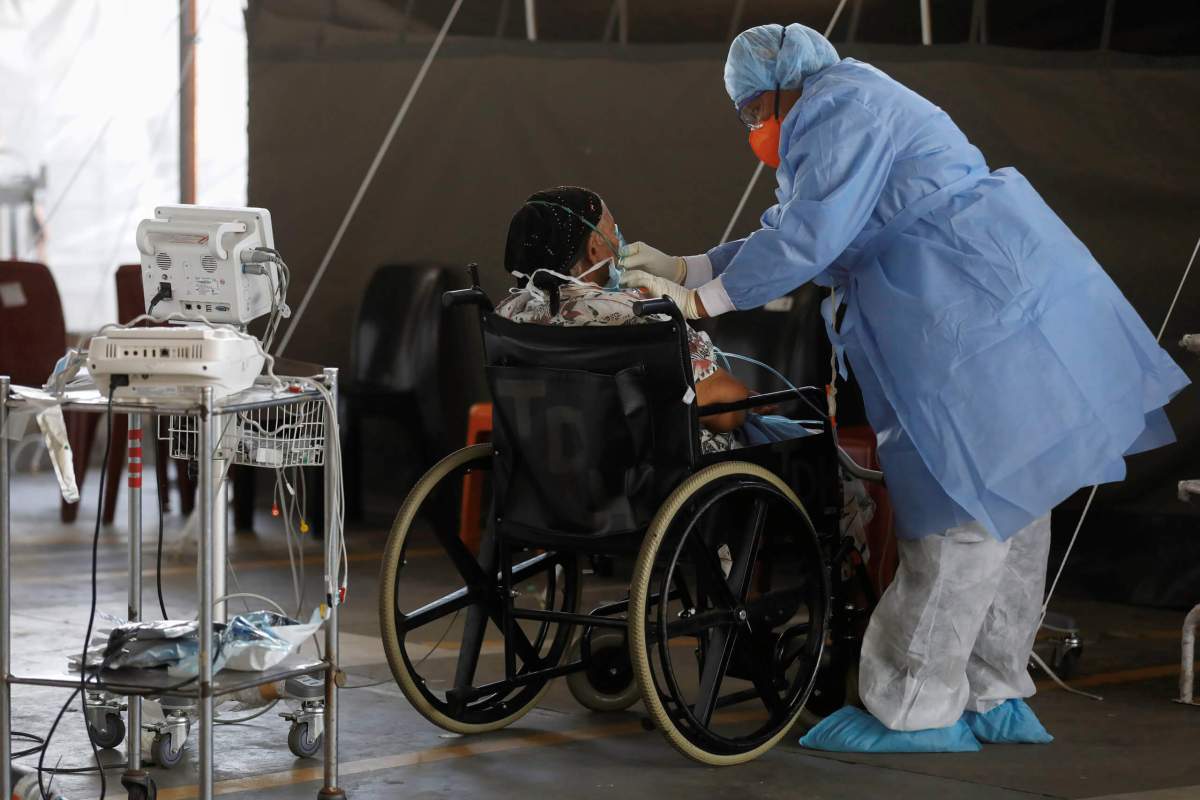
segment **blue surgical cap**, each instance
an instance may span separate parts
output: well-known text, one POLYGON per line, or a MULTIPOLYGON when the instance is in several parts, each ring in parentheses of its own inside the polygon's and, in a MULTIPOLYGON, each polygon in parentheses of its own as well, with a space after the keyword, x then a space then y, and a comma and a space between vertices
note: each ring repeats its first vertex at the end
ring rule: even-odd
POLYGON ((775 89, 777 85, 783 89, 796 89, 802 85, 804 78, 839 61, 839 56, 830 42, 818 32, 801 24, 794 23, 787 26, 785 37, 783 26, 776 24, 763 25, 748 29, 737 36, 731 45, 725 67, 724 78, 727 91, 737 108, 757 93, 775 89))

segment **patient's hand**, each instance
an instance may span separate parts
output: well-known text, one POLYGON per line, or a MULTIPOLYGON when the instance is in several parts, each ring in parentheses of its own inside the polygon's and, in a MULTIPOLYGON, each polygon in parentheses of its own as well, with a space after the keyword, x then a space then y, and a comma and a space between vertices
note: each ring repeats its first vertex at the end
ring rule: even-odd
MULTIPOLYGON (((697 383, 695 387, 700 405, 706 405, 741 401, 752 394, 747 387, 725 370, 718 368, 711 376, 697 383)), ((710 431, 717 433, 733 431, 744 423, 745 411, 737 411, 711 416, 705 416, 700 419, 701 424, 710 431)))

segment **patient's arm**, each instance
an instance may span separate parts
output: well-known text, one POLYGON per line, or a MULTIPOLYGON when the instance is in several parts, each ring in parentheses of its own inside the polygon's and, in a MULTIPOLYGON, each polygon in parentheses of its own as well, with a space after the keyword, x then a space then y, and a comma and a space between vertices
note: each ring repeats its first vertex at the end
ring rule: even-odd
MULTIPOLYGON (((724 369, 716 368, 716 371, 695 385, 698 401, 701 406, 718 403, 736 402, 745 399, 751 395, 750 390, 736 378, 724 369)), ((730 432, 738 428, 744 423, 745 411, 735 411, 712 416, 700 417, 700 423, 707 429, 716 433, 730 432)))

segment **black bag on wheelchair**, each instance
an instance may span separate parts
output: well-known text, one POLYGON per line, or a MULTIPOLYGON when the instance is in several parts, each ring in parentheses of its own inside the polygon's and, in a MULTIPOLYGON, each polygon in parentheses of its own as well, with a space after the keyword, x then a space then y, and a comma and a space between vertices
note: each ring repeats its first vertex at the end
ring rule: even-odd
POLYGON ((572 541, 634 534, 644 531, 666 496, 690 471, 696 460, 694 392, 687 353, 681 352, 681 339, 675 321, 616 327, 554 327, 516 324, 492 314, 483 320, 488 380, 493 399, 494 476, 497 523, 504 535, 541 544, 562 546, 572 541))

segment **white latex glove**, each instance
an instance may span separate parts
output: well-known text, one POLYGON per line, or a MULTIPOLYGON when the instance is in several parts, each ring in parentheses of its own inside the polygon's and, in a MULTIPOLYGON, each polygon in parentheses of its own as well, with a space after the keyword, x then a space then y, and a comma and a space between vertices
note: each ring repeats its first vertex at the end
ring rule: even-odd
POLYGON ((664 278, 677 284, 684 284, 687 273, 687 267, 685 259, 681 257, 668 255, 641 241, 624 246, 620 252, 620 266, 626 270, 640 270, 659 277, 664 278))
POLYGON ((683 313, 686 319, 700 319, 699 307, 696 297, 696 291, 685 287, 664 278, 639 270, 627 270, 622 275, 620 282, 622 287, 642 289, 647 299, 656 299, 665 296, 670 298, 683 313))

